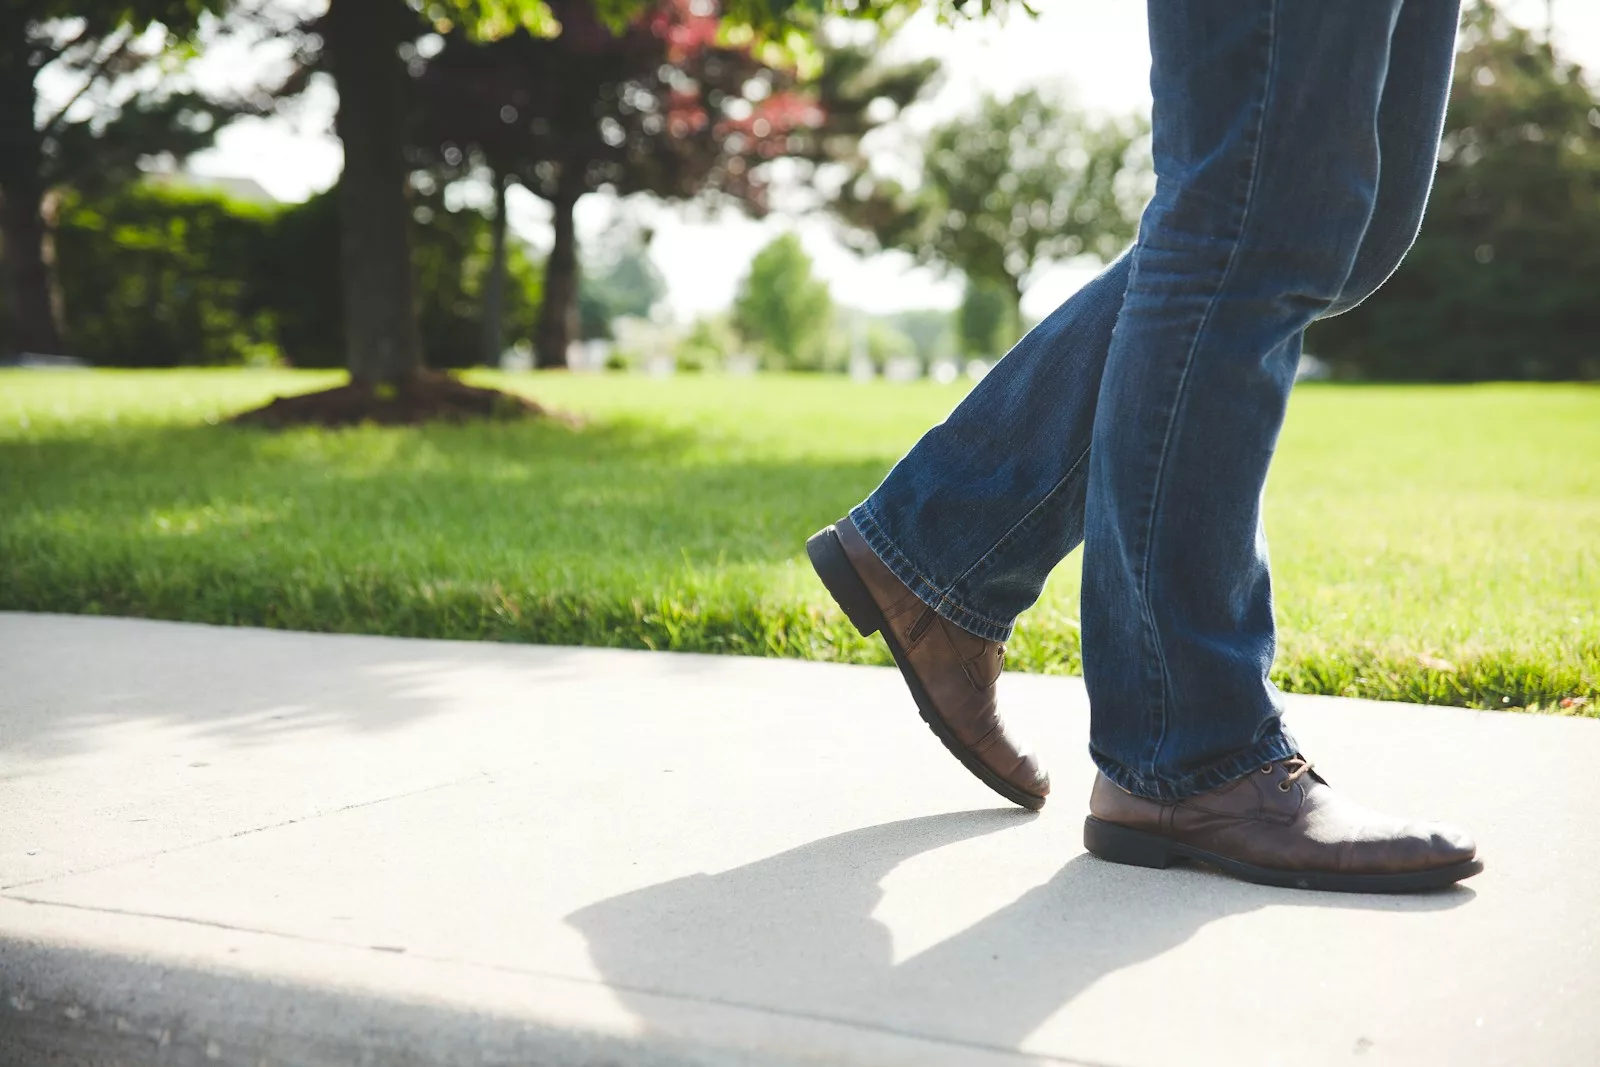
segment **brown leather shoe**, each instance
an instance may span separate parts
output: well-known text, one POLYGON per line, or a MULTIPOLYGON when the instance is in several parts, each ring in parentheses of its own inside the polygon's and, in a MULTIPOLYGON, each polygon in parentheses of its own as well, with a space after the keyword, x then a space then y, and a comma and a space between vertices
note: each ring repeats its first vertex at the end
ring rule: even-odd
POLYGON ((824 585, 864 637, 880 631, 909 687, 923 719, 942 742, 973 774, 1005 798, 1034 811, 1044 806, 1050 782, 1032 755, 1022 752, 1007 735, 996 707, 996 684, 1002 669, 1004 646, 969 633, 937 615, 896 578, 871 549, 848 518, 815 534, 807 543, 808 556, 824 585))
POLYGON ((1305 759, 1297 757, 1267 765, 1223 787, 1172 804, 1134 796, 1099 774, 1093 788, 1085 828, 1085 846, 1097 857, 1120 863, 1165 869, 1176 859, 1198 860, 1249 882, 1285 887, 1352 892, 1403 892, 1444 887, 1482 871, 1473 841, 1462 831, 1442 825, 1409 823, 1370 811, 1336 793, 1305 759))

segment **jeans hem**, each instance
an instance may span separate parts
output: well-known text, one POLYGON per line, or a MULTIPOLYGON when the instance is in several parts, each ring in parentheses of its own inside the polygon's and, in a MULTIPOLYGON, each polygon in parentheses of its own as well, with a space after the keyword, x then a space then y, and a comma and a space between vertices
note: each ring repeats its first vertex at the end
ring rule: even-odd
POLYGON ((1004 642, 1010 639, 1014 629, 1014 621, 1003 624, 988 619, 962 604, 921 574, 915 565, 890 538, 872 511, 870 498, 849 512, 849 519, 873 551, 897 579, 904 583, 913 594, 941 617, 964 630, 988 641, 1004 642))
POLYGON ((1162 802, 1174 802, 1219 788, 1247 775, 1264 764, 1290 758, 1298 752, 1298 745, 1280 722, 1272 734, 1246 749, 1234 753, 1180 778, 1170 781, 1142 776, 1091 746, 1090 755, 1100 771, 1116 785, 1138 796, 1162 802))

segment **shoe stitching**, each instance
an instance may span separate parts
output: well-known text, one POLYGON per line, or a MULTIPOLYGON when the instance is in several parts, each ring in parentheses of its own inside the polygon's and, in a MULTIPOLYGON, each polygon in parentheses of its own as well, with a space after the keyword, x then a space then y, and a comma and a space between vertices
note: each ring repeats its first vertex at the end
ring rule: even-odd
POLYGON ((936 610, 931 606, 925 606, 923 613, 914 622, 907 635, 907 651, 914 649, 921 641, 938 617, 936 610))
POLYGON ((992 747, 1003 733, 1003 723, 997 720, 987 733, 975 742, 968 746, 969 750, 977 754, 981 755, 987 752, 988 748, 992 747))

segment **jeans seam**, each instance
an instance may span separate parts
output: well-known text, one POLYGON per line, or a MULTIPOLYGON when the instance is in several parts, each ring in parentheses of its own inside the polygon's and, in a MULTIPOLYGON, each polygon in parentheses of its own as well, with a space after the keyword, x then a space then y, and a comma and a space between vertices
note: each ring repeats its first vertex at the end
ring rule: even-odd
MULTIPOLYGON (((1356 249, 1339 287, 1339 291, 1315 317, 1313 321, 1336 317, 1356 308, 1377 292, 1399 269, 1406 254, 1415 242, 1424 220, 1431 187, 1423 195, 1423 201, 1411 233, 1394 259, 1394 264, 1381 280, 1365 294, 1341 306, 1361 258, 1361 250, 1371 232, 1372 223, 1377 216, 1378 194, 1382 179, 1382 157, 1380 149, 1377 159, 1377 170, 1373 184, 1373 199, 1361 237, 1356 241, 1356 249)), ((1389 66, 1392 61, 1394 24, 1392 23, 1384 74, 1385 84, 1389 76, 1389 66)), ((1383 87, 1379 86, 1378 107, 1375 123, 1381 123, 1383 87)), ((1381 133, 1374 129, 1374 144, 1381 146, 1381 133)), ((1439 136, 1443 133, 1443 113, 1441 113, 1439 136)), ((1395 10, 1395 22, 1399 17, 1398 6, 1395 10)), ((1451 69, 1453 76, 1454 66, 1453 59, 1451 69)))
POLYGON ((951 591, 925 576, 884 530, 869 499, 853 510, 849 518, 873 550, 897 578, 905 582, 905 577, 898 573, 894 564, 898 562, 910 573, 918 584, 906 583, 911 592, 943 618, 985 640, 1001 642, 1009 639, 1012 625, 999 623, 973 610, 951 596, 951 591), (855 517, 858 512, 871 528, 863 529, 855 517), (982 630, 973 628, 975 622, 982 630))
POLYGON ((902 561, 912 572, 918 581, 934 589, 940 588, 937 583, 926 577, 909 557, 904 554, 892 541, 882 529, 882 525, 876 517, 872 515, 867 507, 870 501, 863 504, 863 509, 867 514, 875 530, 883 541, 893 547, 895 556, 902 561))
POLYGON ((1260 764, 1288 758, 1298 751, 1297 742, 1283 725, 1281 717, 1273 734, 1243 749, 1237 750, 1175 780, 1163 780, 1141 774, 1090 746, 1091 758, 1101 772, 1116 785, 1144 798, 1166 802, 1175 802, 1222 787, 1260 764))
POLYGON ((1054 497, 1069 483, 1088 457, 1089 450, 1086 446, 1066 473, 1026 512, 999 537, 993 545, 951 583, 950 589, 953 593, 968 579, 981 572, 981 568, 995 557, 1045 506, 1054 497))
POLYGON ((1172 685, 1170 670, 1150 606, 1150 565, 1157 517, 1161 509, 1164 472, 1174 430, 1178 422, 1196 352, 1224 291, 1231 279, 1251 216, 1255 195, 1259 182, 1261 149, 1277 66, 1276 0, 1269 0, 1267 7, 1268 56, 1263 87, 1258 106, 1249 162, 1250 173, 1234 241, 1216 288, 1197 324, 1193 338, 1184 358, 1158 457, 1153 489, 1146 519, 1140 563, 1140 602, 1148 640, 1159 668, 1160 680, 1154 738, 1150 751, 1149 763, 1153 773, 1167 738, 1168 702, 1172 685))

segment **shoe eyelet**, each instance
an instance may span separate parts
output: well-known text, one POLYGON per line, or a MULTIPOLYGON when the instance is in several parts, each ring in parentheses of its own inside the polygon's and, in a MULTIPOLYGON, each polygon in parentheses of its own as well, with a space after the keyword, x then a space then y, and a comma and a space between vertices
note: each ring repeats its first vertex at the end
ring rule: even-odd
POLYGON ((1288 792, 1291 788, 1291 783, 1286 779, 1278 784, 1278 789, 1283 792, 1288 792))
POLYGON ((1260 772, 1264 774, 1271 774, 1273 770, 1273 766, 1270 764, 1265 764, 1260 768, 1260 772))

